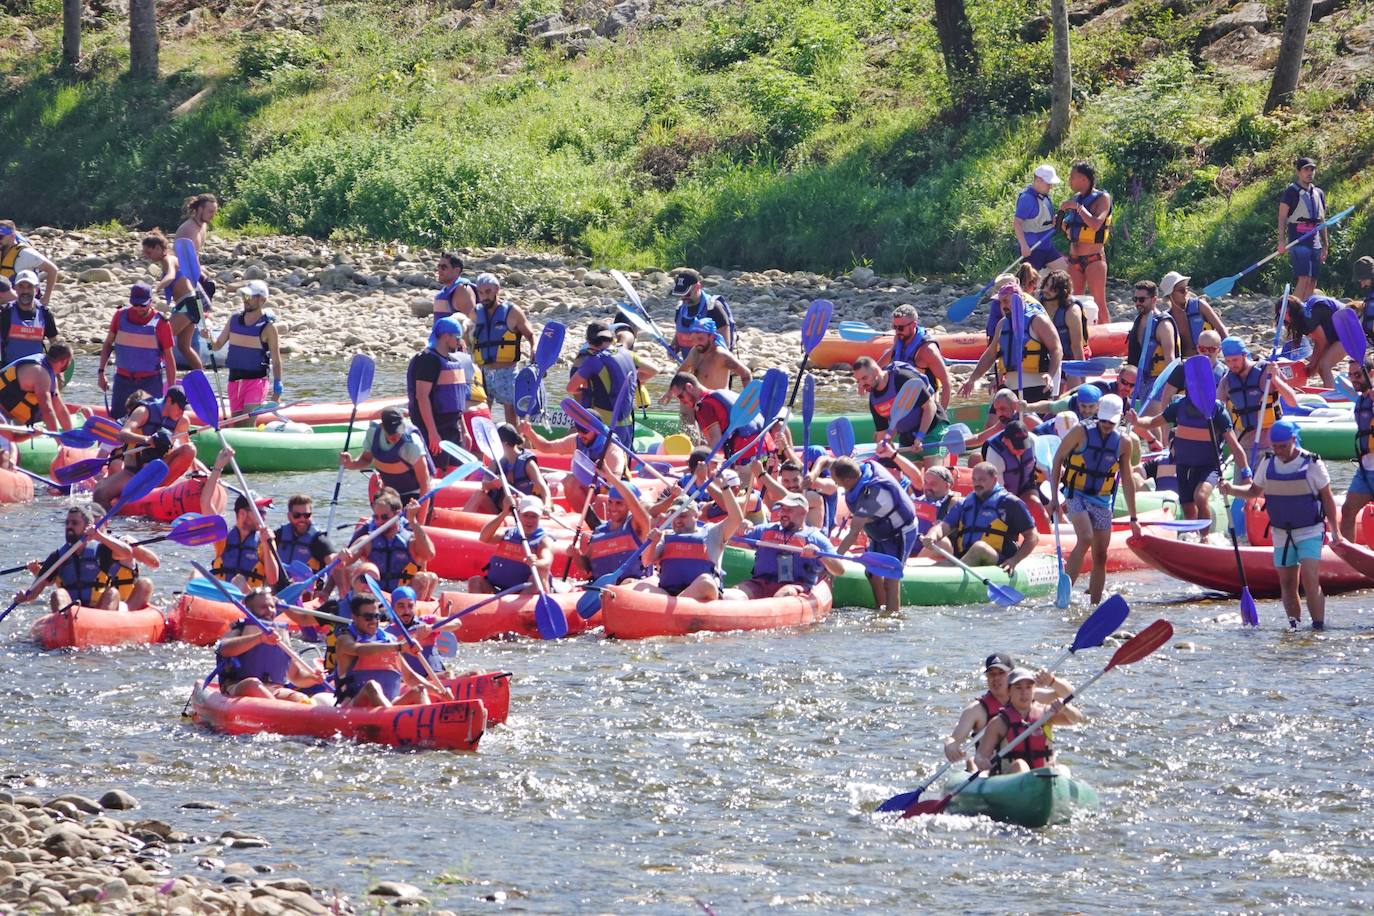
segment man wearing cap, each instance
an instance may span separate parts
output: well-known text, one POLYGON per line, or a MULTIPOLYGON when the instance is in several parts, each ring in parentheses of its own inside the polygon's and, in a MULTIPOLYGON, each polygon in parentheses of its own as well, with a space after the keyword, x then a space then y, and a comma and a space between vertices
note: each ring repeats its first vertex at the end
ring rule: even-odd
POLYGON ((1213 330, 1221 337, 1227 337, 1227 328, 1215 310, 1206 299, 1190 295, 1189 282, 1191 278, 1171 270, 1161 280, 1158 286, 1158 295, 1163 298, 1180 333, 1182 357, 1186 358, 1198 354, 1198 340, 1204 330, 1213 330))
MULTIPOLYGON (((601 469, 607 479, 624 475, 626 468, 626 455, 618 440, 601 435, 596 432, 576 427, 571 433, 556 439, 548 439, 537 433, 527 416, 520 419, 518 429, 523 438, 537 453, 567 455, 582 452, 601 469)), ((564 493, 571 505, 581 506, 586 499, 587 489, 571 474, 562 481, 564 493)))
MULTIPOLYGON (((727 349, 715 321, 710 318, 697 318, 689 325, 690 335, 678 335, 691 340, 691 347, 680 366, 681 371, 690 372, 698 377, 702 384, 711 389, 727 389, 731 387, 732 376, 740 380, 741 385, 746 385, 753 379, 750 370, 727 349)), ((666 396, 662 403, 668 403, 666 396)))
POLYGON ((1329 533, 1332 544, 1343 543, 1328 470, 1319 455, 1300 449, 1299 428, 1291 419, 1283 419, 1275 423, 1271 433, 1272 452, 1261 457, 1252 482, 1240 485, 1223 482, 1220 487, 1225 494, 1244 499, 1264 498, 1273 538, 1273 561, 1279 577, 1282 600, 1291 628, 1296 628, 1301 620, 1300 585, 1306 596, 1308 611, 1314 630, 1325 629, 1325 596, 1321 588, 1320 569, 1324 533, 1329 533))
POLYGON ((1043 164, 1034 169, 1031 183, 1021 191, 1016 200, 1013 230, 1018 246, 1020 257, 1039 271, 1052 270, 1067 270, 1068 264, 1064 257, 1053 244, 1056 210, 1049 195, 1050 190, 1061 182, 1053 165, 1043 164))
POLYGON ((517 418, 515 403, 515 377, 521 356, 521 340, 528 342, 532 351, 535 334, 524 313, 517 305, 501 299, 501 282, 491 273, 481 273, 476 279, 478 301, 470 331, 470 341, 474 362, 482 369, 485 386, 490 402, 503 405, 507 422, 514 424, 517 418))
MULTIPOLYGON (((215 543, 215 560, 210 569, 213 575, 225 582, 233 584, 243 591, 276 582, 281 574, 271 543, 273 534, 260 512, 256 513, 247 495, 239 494, 235 496, 233 524, 229 527, 225 538, 215 543)), ((234 454, 232 447, 224 446, 219 453, 201 493, 201 513, 207 515, 218 514, 215 507, 215 495, 225 467, 234 454)))
POLYGON ((1293 294, 1300 302, 1315 293, 1317 278, 1329 252, 1329 230, 1322 225, 1327 218, 1327 202, 1323 190, 1314 183, 1317 164, 1311 157, 1301 157, 1295 161, 1295 180, 1288 185, 1280 195, 1278 206, 1277 249, 1280 254, 1289 254, 1294 276, 1293 294), (1296 239, 1319 226, 1323 227, 1299 244, 1296 239))
POLYGON ((348 581, 348 565, 365 559, 378 567, 377 579, 383 590, 389 592, 402 585, 412 585, 420 600, 430 600, 437 589, 438 576, 425 570, 425 565, 435 557, 435 545, 423 526, 418 521, 419 503, 415 500, 403 503, 398 493, 384 486, 372 497, 372 521, 357 526, 352 536, 350 546, 339 551, 340 565, 336 571, 342 574, 336 582, 341 591, 348 581), (401 518, 382 535, 355 547, 351 545, 389 524, 398 514, 401 518))
POLYGON ((1022 294, 1014 282, 999 287, 998 295, 1001 317, 994 328, 987 346, 969 378, 959 390, 962 397, 970 396, 976 383, 996 364, 1002 386, 1016 388, 1022 399, 1035 401, 1050 397, 1059 383, 1063 352, 1058 334, 1051 320, 1039 303, 1022 294), (1014 333, 1012 309, 1018 305, 1022 310, 1024 336, 1019 341, 1014 333))
POLYGON ((1248 480, 1251 473, 1245 451, 1241 447, 1233 428, 1230 413, 1220 401, 1214 402, 1210 417, 1201 413, 1186 394, 1179 394, 1148 424, 1162 441, 1168 433, 1168 426, 1173 425, 1172 453, 1176 463, 1180 502, 1185 519, 1212 519, 1209 501, 1213 489, 1220 478, 1220 457, 1214 442, 1228 446, 1241 478, 1248 480))
MULTIPOLYGON (((920 523, 913 500, 892 474, 878 462, 865 462, 861 465, 852 458, 842 457, 835 460, 830 467, 832 477, 845 492, 845 502, 850 514, 847 528, 837 547, 837 553, 847 553, 863 532, 868 538, 870 551, 890 556, 904 563, 916 549, 920 536, 920 523)), ((887 613, 894 614, 900 610, 900 580, 881 578, 869 572, 867 577, 877 600, 887 613)))
POLYGON ((433 471, 433 465, 423 439, 417 429, 406 420, 399 409, 392 407, 383 410, 377 419, 371 423, 363 440, 363 450, 355 460, 348 452, 340 452, 340 464, 348 470, 361 470, 371 466, 379 474, 383 486, 393 488, 405 503, 417 498, 429 488, 433 471))
MULTIPOLYGON (((984 668, 987 691, 963 709, 954 730, 944 739, 944 754, 951 763, 965 760, 971 770, 973 762, 966 754, 964 743, 972 736, 979 735, 1009 700, 1008 676, 1017 667, 1008 653, 994 653, 986 657, 984 668)), ((1074 690, 1071 684, 1043 669, 1035 674, 1036 699, 1042 702, 1051 702, 1055 699, 1067 696, 1074 690)))
POLYGON ((159 315, 153 305, 153 289, 146 283, 140 282, 132 285, 129 296, 129 305, 116 311, 111 320, 98 360, 97 383, 101 391, 110 391, 110 413, 112 419, 123 419, 129 408, 125 405, 131 394, 141 390, 159 395, 176 384, 176 367, 173 345, 174 340, 170 323, 159 315), (112 387, 106 371, 112 355, 116 370, 112 387))
MULTIPOLYGON (((0 279, 8 280, 16 286, 20 274, 33 272, 35 284, 38 272, 46 276, 46 285, 38 300, 50 306, 58 277, 57 266, 27 243, 17 231, 15 224, 9 220, 0 220, 0 279)), ((0 303, 8 301, 7 297, 0 299, 0 303)))
POLYGON ((675 499, 670 531, 655 527, 647 537, 642 559, 646 564, 657 566, 657 577, 647 579, 636 585, 636 589, 702 601, 717 600, 723 591, 722 559, 726 546, 744 524, 743 512, 732 490, 711 483, 707 489, 708 495, 727 510, 725 518, 717 523, 701 523, 701 506, 689 497, 679 496, 675 499))
POLYGON ((37 299, 37 276, 32 270, 25 270, 16 275, 13 285, 15 300, 0 308, 0 365, 6 365, 21 357, 45 353, 46 342, 58 337, 58 328, 52 312, 37 299))
POLYGON ((477 300, 474 284, 462 276, 464 261, 455 252, 444 252, 438 259, 436 267, 436 277, 442 288, 434 296, 433 316, 436 320, 451 315, 460 316, 469 322, 473 319, 477 300))
POLYGON ((614 333, 603 322, 591 322, 586 331, 587 350, 570 376, 565 390, 585 406, 593 410, 623 441, 629 441, 633 435, 634 391, 642 379, 653 377, 653 369, 645 376, 633 354, 617 344, 614 333))
POLYGON ((270 290, 264 280, 252 280, 240 290, 244 305, 243 311, 232 315, 211 347, 216 351, 228 344, 226 363, 229 370, 228 396, 230 413, 235 416, 267 403, 267 376, 270 368, 273 377, 272 394, 274 401, 279 401, 283 392, 282 365, 279 348, 279 338, 274 315, 265 309, 270 290))
POLYGON ((538 574, 546 592, 552 587, 553 549, 540 522, 546 507, 539 497, 526 495, 517 498, 515 512, 517 524, 506 528, 507 517, 505 513, 494 515, 482 528, 478 537, 483 544, 498 544, 483 574, 468 579, 468 591, 472 593, 492 594, 516 586, 526 586, 523 593, 536 594, 538 590, 533 577, 538 574))
POLYGON ((830 459, 827 452, 824 456, 815 455, 810 472, 805 471, 801 462, 795 458, 788 457, 779 465, 775 476, 763 470, 755 477, 760 486, 763 498, 771 504, 788 494, 801 494, 808 502, 808 512, 806 524, 827 531, 834 527, 838 488, 833 479, 825 475, 830 459))
POLYGON ((1254 453, 1256 446, 1256 435, 1261 424, 1264 428, 1258 444, 1258 448, 1268 448, 1270 431, 1274 422, 1283 416, 1281 400, 1293 405, 1298 404, 1296 394, 1269 361, 1252 362, 1246 344, 1238 337, 1227 337, 1220 342, 1221 355, 1226 371, 1218 384, 1217 399, 1228 407, 1241 445, 1248 453, 1254 453), (1265 394, 1266 382, 1268 389, 1267 399, 1261 404, 1265 394))
POLYGON ((119 434, 123 446, 114 452, 106 476, 97 482, 92 492, 92 500, 108 510, 122 492, 125 485, 134 473, 153 460, 161 459, 171 467, 183 469, 195 462, 196 450, 189 438, 188 404, 184 390, 179 386, 171 386, 162 398, 155 398, 142 389, 131 393, 122 407, 124 422, 119 434))
MULTIPOLYGON (((979 462, 972 470, 972 491, 954 506, 946 520, 935 524, 921 539, 927 545, 934 545, 971 566, 998 566, 1010 576, 1021 562, 1035 550, 1040 540, 1033 519, 1024 502, 1004 489, 999 482, 995 466, 988 462, 979 462)), ((936 563, 945 564, 950 562, 942 556, 936 563)))
POLYGON ((710 318, 724 337, 724 346, 732 352, 736 352, 736 330, 734 320, 728 304, 723 297, 706 294, 702 287, 702 278, 696 270, 682 269, 675 274, 671 295, 680 300, 674 315, 675 333, 673 343, 680 355, 685 357, 692 347, 695 334, 700 333, 691 329, 698 318, 710 318))
POLYGON ((799 493, 788 493, 772 504, 775 522, 753 528, 749 533, 749 540, 762 542, 754 546, 755 559, 751 578, 740 583, 738 587, 748 599, 807 595, 826 572, 834 576, 841 575, 845 569, 841 561, 830 557, 819 556, 819 551, 834 552, 834 546, 824 532, 805 523, 809 507, 805 496, 799 493), (774 545, 802 547, 800 554, 769 546, 774 545))
POLYGON ((926 441, 931 444, 925 460, 932 462, 939 459, 938 446, 949 424, 938 394, 915 366, 902 362, 895 362, 883 369, 869 356, 860 356, 853 362, 852 373, 859 393, 868 397, 868 405, 879 440, 896 438, 900 446, 907 447, 922 444, 916 451, 923 451, 926 441), (914 383, 918 389, 915 401, 905 414, 895 415, 895 408, 901 392, 908 383, 914 383))
POLYGON ((652 519, 640 501, 640 491, 633 482, 614 477, 609 480, 611 488, 604 505, 605 520, 589 532, 583 531, 569 549, 569 557, 582 573, 593 579, 619 571, 625 566, 615 584, 646 577, 648 573, 641 556, 649 532, 653 527, 652 519))
POLYGON ((1055 758, 1048 727, 1054 725, 1070 726, 1084 721, 1084 715, 1077 707, 1065 704, 1066 694, 1057 694, 1057 698, 1047 705, 1036 702, 1037 675, 1028 668, 1016 668, 1007 676, 1008 688, 1007 702, 989 721, 974 757, 974 768, 992 775, 1026 772, 1054 764, 1055 758), (1050 714, 1045 726, 1019 744, 1004 757, 996 758, 997 752, 1015 742, 1035 722, 1046 713, 1050 714))
POLYGON ((1075 533, 1075 545, 1064 565, 1070 579, 1076 581, 1091 548, 1092 565, 1088 591, 1090 604, 1100 603, 1105 586, 1106 562, 1111 540, 1113 512, 1118 484, 1123 490, 1133 533, 1140 534, 1136 508, 1136 481, 1131 467, 1136 441, 1130 431, 1118 428, 1124 411, 1121 397, 1111 394, 1102 397, 1098 403, 1096 423, 1085 421, 1066 433, 1054 457, 1050 472, 1051 493, 1055 495, 1056 510, 1061 479, 1064 485, 1067 515, 1075 533))
POLYGON ((937 393, 940 407, 947 409, 952 390, 946 365, 938 343, 930 331, 920 326, 915 306, 903 303, 894 309, 891 321, 894 342, 880 356, 877 363, 886 369, 898 362, 909 364, 923 374, 932 390, 937 393))
POLYGON ((41 421, 51 430, 72 429, 71 417, 61 395, 58 379, 71 363, 73 353, 70 345, 59 337, 49 345, 46 353, 24 357, 0 369, 0 414, 12 424, 32 426, 41 421))
POLYGON ((475 370, 473 360, 462 349, 462 326, 457 318, 448 316, 434 321, 427 348, 412 358, 407 368, 407 390, 409 413, 425 443, 434 465, 439 470, 446 470, 457 465, 457 460, 441 450, 440 443, 446 441, 462 446, 466 441, 463 419, 475 370))

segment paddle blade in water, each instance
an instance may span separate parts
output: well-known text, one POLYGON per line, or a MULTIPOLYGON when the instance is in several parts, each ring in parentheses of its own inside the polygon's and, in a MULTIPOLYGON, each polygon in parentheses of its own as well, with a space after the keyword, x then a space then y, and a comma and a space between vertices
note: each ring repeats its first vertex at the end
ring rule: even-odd
POLYGON ((366 399, 370 395, 375 374, 375 363, 371 356, 364 353, 355 353, 350 362, 347 380, 347 388, 350 400, 355 405, 366 399))
POLYGON ((1173 627, 1167 620, 1159 619, 1141 631, 1121 646, 1112 657, 1104 671, 1119 666, 1133 663, 1148 656, 1173 637, 1173 627))
POLYGON ((1062 554, 1057 553, 1057 559, 1059 566, 1056 587, 1056 607, 1060 609, 1066 609, 1070 604, 1072 593, 1072 580, 1062 566, 1062 554))
POLYGON ((869 572, 882 578, 899 580, 903 578, 905 572, 904 565, 895 557, 869 551, 861 555, 858 560, 869 572))
POLYGON ((589 487, 598 481, 598 474, 595 462, 590 459, 585 452, 578 451, 574 453, 571 468, 574 476, 579 483, 585 487, 589 487))
POLYGON ((1354 309, 1345 307, 1337 309, 1333 316, 1333 322, 1339 339, 1349 358, 1356 363, 1362 363, 1367 349, 1367 340, 1358 315, 1354 309))
POLYGON ((53 472, 54 481, 63 486, 69 486, 89 479, 100 473, 107 463, 107 459, 94 458, 87 459, 57 468, 53 472))
POLYGON ((852 424, 848 417, 840 416, 831 421, 827 429, 827 440, 832 452, 836 457, 853 455, 855 440, 852 424))
POLYGON ((1003 607, 1011 607, 1026 601, 1023 593, 1011 586, 1003 586, 989 581, 987 592, 989 601, 1003 607))
POLYGON ((535 604, 535 621, 542 640, 557 639, 567 635, 568 627, 566 617, 556 600, 546 594, 541 594, 535 604))
POLYGON ((498 430, 493 422, 485 417, 473 417, 471 424, 474 439, 479 449, 486 458, 494 462, 498 462, 503 453, 498 430))
POLYGON ((906 809, 902 815, 903 819, 926 815, 933 815, 938 814, 945 810, 947 803, 947 798, 920 801, 906 809))
POLYGON ((219 429, 219 404, 210 382, 203 370, 192 370, 183 376, 182 385, 189 404, 202 423, 215 429, 219 429))
POLYGON ((518 416, 525 417, 531 415, 536 409, 540 388, 540 382, 536 368, 527 365, 518 372, 515 379, 515 404, 518 416))
POLYGON ((227 537, 228 527, 224 518, 217 515, 200 515, 176 523, 168 535, 169 539, 185 546, 200 546, 212 544, 227 537))
POLYGON ((601 608, 602 602, 600 590, 588 587, 578 599, 576 607, 577 612, 582 619, 588 620, 595 616, 601 608))
POLYGON ((1184 365, 1187 396, 1194 408, 1206 418, 1212 417, 1216 404, 1216 383, 1211 363, 1206 356, 1199 354, 1188 359, 1184 365))
POLYGON ((557 361, 561 353, 566 333, 566 326, 556 321, 550 321, 544 326, 535 350, 533 361, 538 368, 541 376, 547 373, 557 361))
POLYGON ((1129 604, 1119 594, 1115 594, 1104 601, 1080 626, 1071 648, 1073 652, 1102 645, 1106 638, 1118 630, 1129 615, 1129 604))
POLYGON ((1258 627, 1259 623, 1257 607, 1254 599, 1250 592, 1248 585, 1242 588, 1241 601, 1241 614, 1242 620, 1245 625, 1258 627))
POLYGON ((801 333, 802 348, 804 353, 810 354, 827 333, 833 313, 834 305, 830 300, 819 299, 813 301, 809 306, 802 322, 801 333))
POLYGON ((124 429, 121 424, 109 418, 100 416, 91 416, 83 425, 83 431, 100 443, 112 445, 117 445, 121 443, 120 435, 124 429))
POLYGON ((919 800, 923 790, 919 789, 895 795, 884 802, 875 810, 880 813, 894 813, 905 810, 919 800))

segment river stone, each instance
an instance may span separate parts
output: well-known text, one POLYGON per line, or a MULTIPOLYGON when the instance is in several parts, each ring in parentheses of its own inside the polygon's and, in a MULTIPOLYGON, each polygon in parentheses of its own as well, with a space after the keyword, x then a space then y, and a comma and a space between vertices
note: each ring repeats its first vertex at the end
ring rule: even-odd
POLYGON ((129 885, 145 886, 153 884, 157 882, 157 877, 147 870, 138 865, 131 865, 120 872, 120 877, 129 885))
POLYGON ((123 877, 115 877, 105 882, 100 889, 100 900, 105 902, 126 899, 130 897, 131 893, 129 884, 123 877))
POLYGON ((423 892, 417 887, 408 883, 393 881, 380 881, 366 892, 370 896, 390 897, 404 899, 420 898, 423 892))
POLYGON ((46 805, 47 809, 73 820, 79 820, 83 812, 74 804, 68 801, 62 800, 53 800, 46 805))
POLYGON ((85 843, 81 834, 70 826, 56 827, 44 836, 42 844, 44 849, 58 856, 68 856, 73 858, 85 854, 85 843))
POLYGON ((110 283, 115 282, 116 278, 113 272, 107 268, 101 267, 96 268, 91 268, 80 272, 77 277, 79 282, 84 283, 110 283))
POLYGON ((116 789, 107 792, 101 796, 99 803, 103 808, 111 810, 129 810, 139 807, 137 799, 128 792, 116 789))
MULTIPOLYGON (((66 794, 57 797, 51 801, 57 801, 67 802, 73 805, 82 812, 88 814, 100 814, 103 810, 99 804, 90 798, 77 794, 66 794)), ((50 801, 48 807, 52 806, 50 801)))

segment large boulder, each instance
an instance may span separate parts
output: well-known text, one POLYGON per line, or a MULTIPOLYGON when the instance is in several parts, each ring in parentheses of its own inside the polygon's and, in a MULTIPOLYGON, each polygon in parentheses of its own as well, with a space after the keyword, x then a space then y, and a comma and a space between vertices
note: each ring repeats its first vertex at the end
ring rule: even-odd
POLYGON ((1246 82, 1256 82, 1269 79, 1273 67, 1277 61, 1281 41, 1278 36, 1259 33, 1253 26, 1246 26, 1224 36, 1202 50, 1201 55, 1233 78, 1246 82))
POLYGON ((1208 45, 1233 32, 1249 27, 1258 32, 1267 32, 1270 22, 1268 9, 1262 2, 1244 2, 1231 11, 1219 17, 1200 34, 1200 44, 1208 45))
POLYGON ((613 38, 621 32, 638 22, 650 12, 650 0, 624 0, 613 6, 595 28, 596 33, 607 38, 613 38))

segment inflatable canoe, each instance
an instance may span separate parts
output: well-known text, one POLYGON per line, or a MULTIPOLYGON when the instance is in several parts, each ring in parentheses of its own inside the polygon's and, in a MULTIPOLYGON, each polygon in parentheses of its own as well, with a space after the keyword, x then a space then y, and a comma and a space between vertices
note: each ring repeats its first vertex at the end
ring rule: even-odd
MULTIPOLYGON (((892 335, 886 335, 867 341, 851 341, 837 335, 826 335, 811 354, 811 363, 819 368, 829 369, 839 365, 851 365, 858 357, 867 355, 876 360, 892 345, 892 335)), ((1131 322, 1114 322, 1095 325, 1090 328, 1088 342, 1094 357, 1125 356, 1131 322)), ((981 331, 935 334, 934 338, 946 359, 978 359, 987 347, 988 341, 986 334, 981 331)))
MULTIPOLYGON (((119 514, 127 516, 145 516, 160 522, 170 522, 186 513, 200 513, 202 493, 208 481, 207 477, 197 476, 182 479, 170 484, 155 489, 143 498, 124 505, 119 514)), ((213 513, 218 514, 223 512, 227 503, 227 494, 223 485, 217 484, 212 501, 213 513)))
MULTIPOLYGON (((343 428, 326 432, 273 432, 242 428, 231 428, 224 431, 226 441, 234 450, 243 473, 330 470, 338 467, 340 453, 344 448, 346 433, 343 428)), ((200 460, 208 466, 213 464, 220 449, 219 439, 215 431, 206 429, 191 436, 200 460)), ((359 443, 368 425, 360 422, 354 428, 353 444, 359 443)))
POLYGON ((34 497, 34 480, 14 470, 0 469, 0 503, 8 504, 30 502, 34 497))
POLYGON ((234 605, 226 601, 216 601, 185 593, 181 593, 169 611, 168 621, 173 639, 201 646, 213 646, 243 614, 234 605))
MULTIPOLYGON (((478 532, 424 526, 435 546, 436 556, 426 566, 427 570, 445 579, 461 581, 481 573, 499 545, 495 543, 483 543, 478 536, 478 532)), ((566 539, 556 539, 551 544, 554 556, 554 574, 561 574, 567 557, 566 548, 570 542, 566 539)))
MULTIPOLYGON (((1149 534, 1129 539, 1128 544, 1150 566, 1170 576, 1210 589, 1238 595, 1241 589, 1232 547, 1180 541, 1149 534)), ((1278 576, 1272 561, 1273 553, 1271 547, 1240 547, 1240 554, 1250 593, 1257 598, 1277 598, 1280 594, 1278 576)), ((1323 590, 1328 594, 1354 590, 1370 584, 1366 576, 1350 567, 1329 546, 1323 548, 1320 564, 1320 579, 1323 590)))
POLYGON ((159 609, 151 608, 135 611, 124 609, 112 611, 78 606, 74 606, 61 612, 48 614, 35 621, 30 630, 31 637, 46 649, 71 648, 82 649, 95 647, 158 643, 165 639, 168 631, 167 621, 159 609))
POLYGON ((454 695, 454 699, 459 701, 480 700, 487 710, 487 726, 505 723, 509 715, 511 674, 507 672, 487 672, 450 677, 441 673, 440 680, 454 695))
MULTIPOLYGON (((516 593, 504 596, 464 616, 461 621, 462 625, 454 634, 460 642, 471 642, 516 636, 540 639, 534 616, 535 596, 516 593)), ((582 593, 578 592, 556 594, 552 596, 563 610, 568 626, 568 636, 574 636, 600 626, 602 621, 599 614, 586 621, 576 611, 576 604, 582 593)), ((459 612, 491 596, 464 592, 448 591, 440 594, 438 617, 443 618, 459 612)))
MULTIPOLYGON (((1099 803, 1098 796, 1090 786, 1065 774, 1055 767, 1045 767, 1023 773, 989 777, 976 780, 953 799, 948 810, 952 813, 973 816, 986 816, 994 820, 1034 828, 1042 827, 1067 820, 1075 809, 1095 809, 1099 803)), ((963 773, 947 781, 946 788, 950 791, 967 778, 963 773)))
POLYGON ((678 598, 641 590, 628 586, 614 586, 603 591, 602 622, 608 636, 625 639, 633 639, 660 636, 679 636, 701 631, 722 632, 808 626, 823 620, 831 611, 832 599, 828 585, 822 580, 807 596, 753 600, 724 598, 707 602, 678 598))

